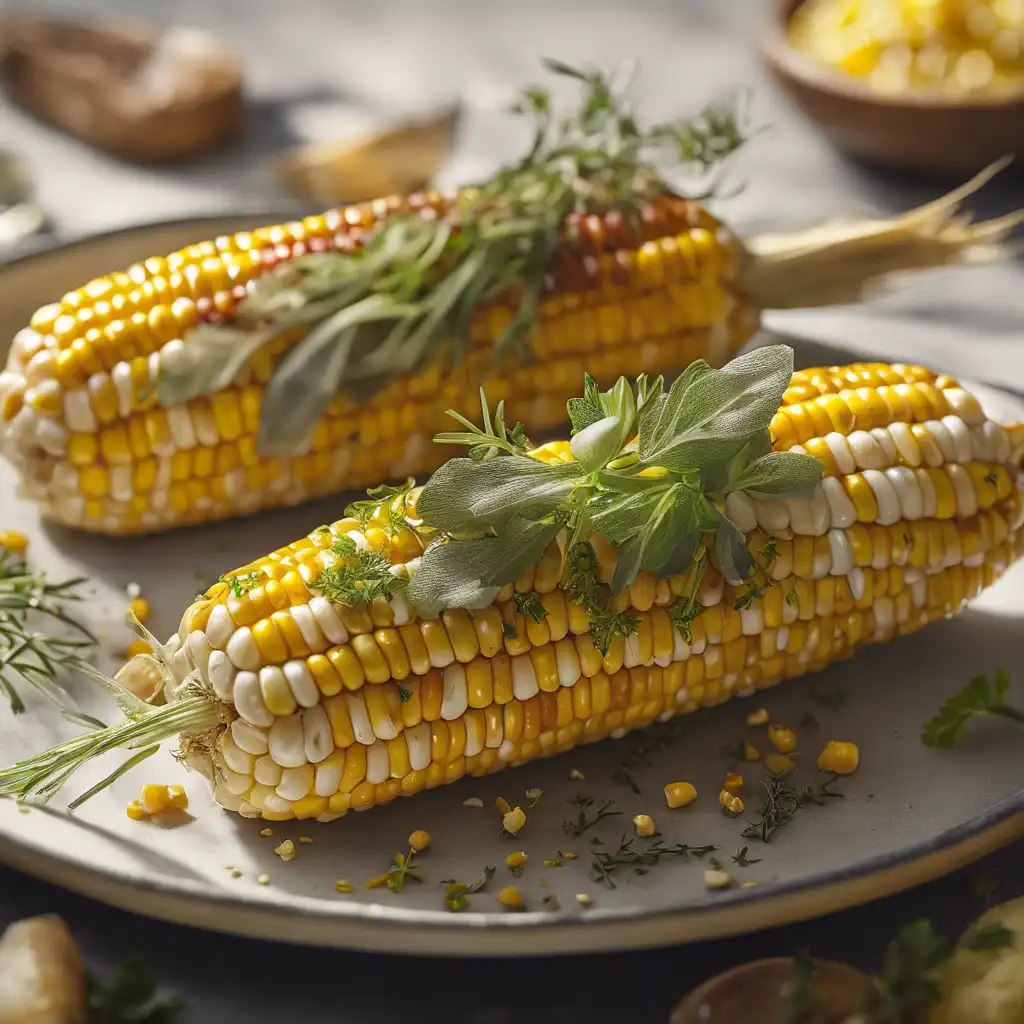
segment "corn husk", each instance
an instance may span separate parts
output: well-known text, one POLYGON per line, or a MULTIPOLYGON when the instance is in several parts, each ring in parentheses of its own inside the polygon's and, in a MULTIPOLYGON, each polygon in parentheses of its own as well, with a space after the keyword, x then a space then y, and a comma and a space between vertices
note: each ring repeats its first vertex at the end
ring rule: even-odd
POLYGON ((385 195, 408 193, 420 189, 432 180, 452 151, 460 113, 458 106, 448 108, 429 118, 401 123, 386 129, 367 134, 349 142, 321 142, 304 145, 290 152, 275 164, 276 174, 287 188, 305 199, 326 205, 342 202, 357 202, 385 195))

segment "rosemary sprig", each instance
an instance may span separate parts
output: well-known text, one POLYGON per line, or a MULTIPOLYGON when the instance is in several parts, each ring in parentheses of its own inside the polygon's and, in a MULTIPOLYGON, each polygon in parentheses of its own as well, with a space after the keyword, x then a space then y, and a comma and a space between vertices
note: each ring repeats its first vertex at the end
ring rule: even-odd
POLYGON ((31 571, 23 560, 6 549, 0 548, 0 692, 7 697, 13 714, 25 711, 25 704, 18 691, 18 683, 27 683, 57 705, 64 704, 64 695, 56 683, 65 672, 89 668, 81 654, 96 643, 96 637, 67 611, 67 605, 82 599, 77 589, 85 582, 85 578, 75 578, 56 583, 48 581, 44 573, 31 571), (40 632, 31 628, 33 618, 50 620, 67 628, 69 634, 62 636, 40 632))
POLYGON ((763 780, 764 796, 757 821, 752 822, 742 832, 742 837, 768 843, 776 832, 790 822, 800 809, 812 804, 822 806, 830 799, 843 799, 844 795, 830 789, 838 777, 835 773, 820 772, 814 781, 801 790, 795 789, 791 780, 792 772, 781 774, 765 770, 763 780))
POLYGON ((566 802, 577 809, 577 813, 574 818, 566 819, 562 822, 563 831, 571 838, 578 838, 606 817, 619 816, 622 812, 610 810, 614 805, 614 801, 608 801, 601 805, 592 816, 587 813, 594 803, 593 799, 583 794, 577 794, 566 802))
POLYGON ((694 847, 681 843, 667 847, 660 838, 639 849, 635 847, 638 837, 628 837, 624 835, 616 851, 594 851, 591 866, 591 875, 593 879, 613 889, 617 887, 613 875, 621 869, 631 869, 634 874, 641 875, 667 858, 678 858, 686 862, 691 858, 702 859, 720 848, 713 845, 694 847))

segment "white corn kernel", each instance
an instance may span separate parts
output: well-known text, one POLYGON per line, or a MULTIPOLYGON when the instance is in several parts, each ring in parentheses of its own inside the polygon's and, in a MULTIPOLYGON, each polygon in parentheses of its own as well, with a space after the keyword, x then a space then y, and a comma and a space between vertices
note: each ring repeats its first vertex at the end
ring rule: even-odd
POLYGON ((313 614, 317 624, 328 640, 333 644, 345 644, 349 638, 348 632, 330 602, 325 597, 317 596, 309 600, 308 607, 313 614))
POLYGON ((892 466, 886 470, 885 474, 891 482, 898 497, 902 511, 902 518, 909 520, 916 520, 922 518, 924 513, 924 500, 917 483, 917 479, 913 470, 905 466, 892 466))
POLYGON ((234 665, 239 669, 255 671, 260 668, 261 654, 249 626, 237 627, 226 645, 226 653, 234 665))
POLYGON ((852 568, 847 577, 851 592, 855 601, 861 599, 865 593, 866 583, 864 572, 860 566, 852 568))
POLYGON ((326 649, 329 645, 315 618, 313 613, 308 604, 297 604, 291 606, 289 610, 295 623, 298 627, 304 641, 313 653, 319 653, 326 649))
POLYGON ((175 444, 179 450, 189 450, 195 447, 197 441, 195 431, 190 413, 187 407, 182 405, 168 406, 166 412, 169 432, 175 444))
POLYGON ((403 592, 399 591, 390 599, 390 604, 394 618, 394 626, 396 627, 408 624, 412 622, 415 616, 403 592))
POLYGON ((726 497, 726 513, 728 517, 742 533, 751 533, 757 526, 757 515, 753 501, 743 491, 732 491, 726 497))
POLYGON ((755 499, 754 504, 758 525, 764 530, 770 533, 782 531, 789 527, 789 515, 786 502, 775 500, 755 499))
POLYGON ((254 725, 265 728, 271 726, 275 720, 273 714, 267 709, 263 699, 258 677, 253 671, 241 671, 236 674, 233 686, 232 702, 240 715, 247 721, 254 725))
POLYGON ((222 769, 220 773, 218 781, 232 794, 236 796, 240 796, 248 792, 252 786, 252 779, 250 776, 237 773, 230 769, 222 769))
POLYGON ((845 436, 834 431, 825 435, 823 439, 829 448, 840 472, 845 475, 856 473, 856 463, 845 436))
POLYGON ((334 750, 333 736, 330 721, 325 710, 322 705, 318 705, 304 709, 301 715, 303 729, 304 751, 306 758, 315 765, 330 755, 334 750))
POLYGON ((764 627, 764 618, 762 609, 759 603, 755 601, 748 607, 743 608, 740 612, 741 624, 741 631, 742 635, 751 636, 756 636, 760 634, 764 627))
POLYGON ((956 447, 952 437, 942 422, 937 420, 928 420, 923 425, 933 437, 941 452, 944 461, 951 462, 956 461, 956 447))
POLYGON ((411 768, 416 771, 423 770, 429 766, 431 757, 431 733, 430 724, 421 721, 417 726, 405 730, 405 736, 409 753, 409 759, 411 768))
POLYGON ((302 721, 298 713, 275 719, 269 731, 269 754, 282 768, 298 767, 306 762, 302 721))
POLYGON ((198 670, 202 678, 206 678, 208 661, 211 653, 211 648, 206 639, 204 632, 197 629, 188 634, 186 642, 187 643, 193 666, 198 670))
POLYGON ((922 458, 920 448, 914 437, 909 424, 901 421, 895 421, 888 426, 888 431, 900 456, 912 468, 916 468, 921 465, 922 458))
POLYGON ((280 782, 283 771, 282 767, 276 763, 269 753, 258 758, 255 763, 254 770, 254 776, 257 782, 265 786, 276 787, 280 782))
POLYGON ((965 463, 972 460, 974 448, 972 441, 971 430, 959 416, 948 415, 942 418, 941 422, 952 439, 955 453, 954 460, 960 463, 965 463))
POLYGON ((859 470, 880 470, 885 468, 886 464, 885 453, 875 438, 865 430, 854 430, 846 438, 849 449, 859 470))
POLYGON ((967 470, 958 464, 953 463, 946 466, 945 470, 953 486, 956 496, 958 517, 966 518, 974 515, 978 512, 977 496, 973 482, 967 470))
POLYGON ((922 518, 932 518, 936 515, 937 507, 937 493, 931 477, 922 469, 914 469, 914 473, 919 492, 921 496, 922 508, 922 518))
POLYGON ((899 521, 901 514, 900 502, 896 492, 890 480, 882 473, 877 470, 863 470, 863 476, 873 492, 878 506, 878 513, 875 521, 880 525, 891 525, 899 521))
POLYGON ((67 390, 64 395, 64 420, 69 429, 76 432, 95 433, 98 426, 87 391, 83 389, 67 390))
POLYGON ((211 610, 205 630, 207 642, 214 649, 223 650, 234 631, 235 626, 226 606, 222 604, 216 604, 211 610))
POLYGON ((685 661, 690 657, 691 649, 690 645, 686 642, 679 630, 674 629, 673 643, 674 643, 672 656, 674 661, 685 661))
POLYGON ((964 420, 969 426, 983 421, 985 417, 980 405, 975 397, 962 389, 954 388, 948 388, 943 390, 943 395, 954 413, 964 420))
POLYGON ((888 429, 886 428, 877 427, 870 430, 870 435, 880 447, 884 453, 886 466, 896 464, 898 460, 898 455, 895 443, 888 429))
POLYGON ((323 797, 330 797, 339 791, 341 785, 343 769, 341 765, 332 760, 317 765, 315 769, 315 778, 314 789, 317 795, 323 797))
POLYGON ((390 760, 386 744, 381 741, 377 741, 367 747, 367 760, 366 781, 376 785, 382 783, 390 777, 390 760))
MULTIPOLYGON (((276 792, 270 792, 264 798, 264 810, 279 814, 287 814, 291 809, 291 803, 277 795, 276 792)), ((258 878, 267 878, 267 875, 262 875, 258 878)))
POLYGON ((853 551, 845 530, 833 529, 828 532, 829 545, 831 556, 831 564, 830 573, 834 576, 845 577, 854 567, 854 558, 853 551))
POLYGON ((233 686, 236 670, 223 651, 215 650, 210 653, 206 675, 217 697, 222 701, 227 702, 231 700, 233 686))
POLYGON ((362 695, 357 692, 348 692, 344 695, 352 726, 353 732, 357 742, 366 745, 374 743, 376 738, 362 695))
POLYGON ((556 664, 560 682, 562 686, 572 686, 578 681, 581 675, 581 670, 579 658, 574 643, 564 638, 555 643, 556 664))
POLYGON ((308 794, 314 785, 314 767, 310 764, 306 764, 296 768, 285 768, 282 772, 281 780, 275 789, 276 794, 284 799, 294 802, 300 800, 308 794))
POLYGON ((511 670, 514 696, 522 702, 535 696, 539 691, 539 686, 532 660, 528 654, 516 655, 511 658, 511 670))
POLYGON ((229 732, 222 732, 219 738, 217 745, 225 764, 232 770, 243 775, 251 775, 253 770, 253 757, 238 747, 234 742, 229 732))
POLYGON ((468 708, 468 691, 465 667, 461 663, 455 662, 444 668, 441 713, 442 720, 450 721, 462 716, 468 708))
POLYGON ((232 737, 236 745, 242 750, 252 755, 257 756, 265 754, 268 749, 267 737, 265 732, 242 719, 238 718, 233 721, 230 728, 232 737))
POLYGON ((306 664, 305 660, 295 659, 285 662, 282 668, 289 687, 298 705, 304 708, 310 708, 319 703, 320 697, 320 691, 312 674, 306 664))

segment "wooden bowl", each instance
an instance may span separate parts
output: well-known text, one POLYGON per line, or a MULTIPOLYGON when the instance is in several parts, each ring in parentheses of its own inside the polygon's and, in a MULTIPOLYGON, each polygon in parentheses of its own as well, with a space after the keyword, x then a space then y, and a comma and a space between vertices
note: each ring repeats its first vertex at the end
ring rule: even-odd
POLYGON ((946 175, 970 175, 1005 156, 1024 158, 1024 89, 1009 95, 973 97, 960 101, 920 92, 891 95, 876 92, 866 83, 829 69, 792 47, 787 37, 787 27, 792 14, 804 0, 773 0, 772 10, 761 36, 761 54, 773 79, 805 115, 818 124, 835 146, 854 157, 891 169, 946 175))

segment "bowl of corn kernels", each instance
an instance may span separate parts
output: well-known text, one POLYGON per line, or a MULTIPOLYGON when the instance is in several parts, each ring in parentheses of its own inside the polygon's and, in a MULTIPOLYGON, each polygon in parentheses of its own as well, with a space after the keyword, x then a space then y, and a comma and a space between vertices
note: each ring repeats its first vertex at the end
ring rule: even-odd
POLYGON ((895 169, 942 174, 972 173, 1003 157, 1024 158, 1024 0, 778 0, 762 38, 762 52, 771 75, 804 113, 819 125, 837 147, 858 158, 895 169))

